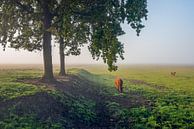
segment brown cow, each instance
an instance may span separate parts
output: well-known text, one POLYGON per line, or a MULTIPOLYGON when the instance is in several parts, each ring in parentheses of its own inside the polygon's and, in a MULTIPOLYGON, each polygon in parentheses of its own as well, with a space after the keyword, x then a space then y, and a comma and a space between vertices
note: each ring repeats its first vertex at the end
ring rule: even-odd
POLYGON ((176 76, 176 72, 171 72, 172 77, 173 76, 176 76))
POLYGON ((120 93, 124 92, 123 91, 123 80, 121 78, 117 77, 115 79, 115 86, 116 88, 119 92, 120 93))

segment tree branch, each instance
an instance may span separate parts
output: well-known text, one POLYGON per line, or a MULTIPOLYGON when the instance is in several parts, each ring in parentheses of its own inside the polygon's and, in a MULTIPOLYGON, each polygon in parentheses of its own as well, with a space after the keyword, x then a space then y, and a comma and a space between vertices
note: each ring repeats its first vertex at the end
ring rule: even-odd
POLYGON ((30 6, 25 5, 20 2, 20 0, 13 0, 15 1, 11 1, 13 2, 24 11, 28 12, 29 13, 34 13, 34 8, 33 10, 32 6, 28 5, 30 6))

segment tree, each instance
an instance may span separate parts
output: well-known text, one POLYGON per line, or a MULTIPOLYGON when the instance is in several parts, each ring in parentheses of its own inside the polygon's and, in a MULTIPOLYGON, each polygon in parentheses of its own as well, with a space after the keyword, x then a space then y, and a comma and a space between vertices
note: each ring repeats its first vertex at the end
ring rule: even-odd
MULTIPOLYGON (((120 25, 126 21, 132 28, 136 30, 138 36, 140 31, 144 26, 142 24, 142 19, 147 17, 147 0, 73 0, 75 1, 69 0, 0 0, 0 13, 1 17, 0 26, 0 43, 5 47, 9 42, 11 47, 18 49, 23 48, 31 51, 43 49, 44 69, 44 74, 43 79, 49 81, 54 80, 53 73, 52 65, 51 46, 51 36, 60 24, 66 28, 59 31, 57 35, 58 35, 66 41, 71 38, 75 37, 75 31, 71 32, 71 29, 65 29, 69 26, 64 23, 60 23, 61 19, 62 18, 67 20, 67 23, 71 23, 76 29, 81 25, 87 26, 88 29, 81 30, 82 33, 87 34, 86 36, 89 41, 89 49, 94 59, 98 60, 101 56, 106 64, 107 63, 110 71, 117 69, 117 66, 113 64, 116 63, 119 56, 123 60, 123 44, 118 41, 118 37, 124 33, 120 25), (72 34, 67 37, 63 34, 68 34, 72 34)), ((73 39, 70 45, 70 49, 73 45, 73 39)), ((76 39, 76 41, 80 41, 81 39, 76 39)))
MULTIPOLYGON (((147 19, 147 1, 145 0, 105 0, 95 0, 91 0, 82 2, 78 1, 73 4, 75 5, 79 5, 72 8, 71 7, 71 12, 68 12, 70 16, 71 21, 76 19, 76 20, 80 21, 75 23, 87 23, 89 30, 87 29, 83 31, 82 30, 82 34, 85 31, 89 33, 90 34, 85 37, 89 38, 90 44, 88 48, 92 55, 94 59, 99 59, 99 57, 103 57, 104 63, 107 63, 110 71, 118 69, 116 68, 118 67, 113 64, 117 62, 118 55, 122 59, 124 59, 123 54, 124 53, 123 48, 124 48, 122 43, 118 41, 117 37, 124 34, 124 33, 120 25, 121 24, 125 22, 126 22, 131 25, 132 28, 136 30, 138 37, 140 32, 140 30, 145 26, 141 24, 143 18, 147 19)), ((72 33, 76 33, 76 30, 75 32, 72 33)), ((62 31, 64 30, 63 28, 62 31)), ((71 35, 70 38, 71 40, 71 35)))
POLYGON ((29 1, 23 0, 2 0, 0 7, 1 11, 2 18, 1 21, 1 42, 5 48, 7 42, 10 42, 10 46, 17 49, 22 48, 32 51, 35 50, 39 50, 43 48, 44 70, 43 80, 48 81, 54 81, 52 65, 51 46, 51 33, 49 30, 52 24, 53 15, 53 11, 50 5, 57 5, 56 1, 52 0, 46 0, 42 1, 36 0, 27 0, 29 1))
POLYGON ((75 11, 75 15, 81 19, 89 23, 90 25, 90 33, 91 31, 90 38, 90 44, 88 48, 92 55, 94 59, 98 60, 101 56, 104 61, 104 63, 107 63, 110 71, 115 70, 117 70, 117 66, 115 64, 117 61, 118 57, 119 57, 124 60, 123 53, 124 53, 123 48, 124 48, 122 43, 118 41, 118 36, 123 35, 124 33, 121 27, 121 24, 126 22, 126 23, 130 24, 131 28, 136 30, 138 37, 141 30, 144 26, 141 21, 145 18, 146 21, 147 17, 147 1, 145 0, 96 0, 92 1, 89 1, 81 4, 78 9, 74 10, 75 11))
MULTIPOLYGON (((59 46, 60 62, 60 70, 59 75, 63 76, 66 74, 65 69, 65 56, 73 55, 78 56, 76 55, 80 55, 81 51, 81 47, 88 43, 89 35, 89 28, 88 24, 80 21, 77 20, 79 19, 74 18, 71 12, 65 11, 66 12, 62 13, 59 14, 57 21, 55 22, 54 31, 56 38, 56 42, 59 42, 59 46), (62 16, 60 16, 60 14, 62 14, 62 16), (56 28, 57 31, 55 31, 56 28), (72 20, 69 20, 70 19, 72 20)), ((62 12, 61 10, 60 12, 62 12)))

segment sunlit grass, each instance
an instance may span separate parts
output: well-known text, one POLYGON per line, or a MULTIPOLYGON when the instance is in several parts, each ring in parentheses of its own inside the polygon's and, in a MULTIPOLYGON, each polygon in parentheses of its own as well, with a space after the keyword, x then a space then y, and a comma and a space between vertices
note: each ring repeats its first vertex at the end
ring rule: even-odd
POLYGON ((104 68, 100 69, 99 67, 95 69, 96 68, 90 67, 92 68, 88 68, 89 71, 96 74, 105 74, 111 76, 119 76, 123 78, 124 79, 130 80, 131 79, 139 80, 143 80, 147 82, 155 84, 164 86, 168 88, 172 88, 174 90, 191 93, 194 93, 194 67, 184 66, 121 66, 118 71, 114 72, 109 72, 104 68), (176 76, 174 77, 170 75, 170 72, 174 72, 172 71, 176 71, 176 76))
POLYGON ((113 90, 114 86, 114 80, 115 76, 120 76, 124 81, 124 89, 126 93, 132 92, 136 92, 150 99, 155 103, 152 110, 145 109, 144 107, 135 109, 131 109, 132 114, 131 115, 136 123, 133 128, 186 128, 191 129, 189 128, 194 128, 194 73, 194 67, 174 66, 125 66, 120 68, 117 72, 106 72, 104 68, 100 69, 99 67, 95 69, 94 67, 86 68, 95 75, 79 74, 86 78, 97 83, 106 85, 109 89, 111 93, 116 92, 113 90), (150 84, 157 85, 164 87, 164 89, 162 89, 144 84, 134 84, 129 81, 134 79, 135 80, 142 80, 150 84), (177 73, 175 77, 170 75, 170 73, 176 71, 177 73))
MULTIPOLYGON (((130 117, 133 117, 134 123, 134 128, 146 128, 150 129, 159 128, 186 128, 191 129, 194 125, 194 67, 182 66, 125 66, 119 67, 119 70, 115 72, 108 72, 104 66, 99 66, 95 65, 91 66, 87 65, 88 66, 78 66, 78 68, 72 68, 68 69, 68 74, 72 74, 77 75, 97 84, 100 88, 102 93, 111 95, 116 96, 117 91, 114 87, 114 80, 115 76, 120 76, 124 81, 124 97, 132 93, 136 93, 145 97, 153 102, 153 106, 150 110, 144 107, 130 109, 130 117), (134 84, 129 80, 142 80, 148 83, 154 85, 152 86, 144 84, 134 84), (170 75, 170 72, 174 72, 178 72, 175 77, 170 75), (153 87, 158 85, 163 87, 163 89, 153 87)), ((29 68, 22 69, 22 65, 21 67, 13 68, 0 69, 0 100, 6 100, 22 96, 36 94, 34 93, 40 92, 44 89, 31 84, 25 84, 16 80, 19 78, 37 78, 41 77, 43 71, 39 68, 29 68)), ((78 102, 76 106, 81 104, 81 108, 83 102, 78 102)), ((58 69, 55 68, 55 74, 58 74, 58 69)))
POLYGON ((42 88, 29 84, 25 84, 16 80, 19 78, 33 78, 41 76, 41 73, 37 70, 18 70, 10 69, 2 70, 1 68, 0 73, 0 99, 1 101, 4 100, 16 98, 20 96, 29 95, 31 95, 41 91, 42 89, 42 88))

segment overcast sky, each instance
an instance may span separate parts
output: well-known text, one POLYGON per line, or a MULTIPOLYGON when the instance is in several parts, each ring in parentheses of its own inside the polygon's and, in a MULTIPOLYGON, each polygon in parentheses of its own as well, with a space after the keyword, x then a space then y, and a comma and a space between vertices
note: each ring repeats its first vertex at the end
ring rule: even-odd
MULTIPOLYGON (((137 37, 135 31, 133 30, 126 24, 122 25, 126 33, 125 35, 119 38, 125 45, 125 60, 119 60, 119 63, 130 64, 181 64, 194 65, 194 7, 194 0, 148 0, 148 20, 143 23, 145 23, 145 27, 141 32, 139 37, 137 37)), ((17 63, 38 64, 42 63, 42 52, 38 52, 34 53, 21 50, 17 51, 13 49, 7 48, 5 52, 0 45, 0 63, 17 63)), ((93 64, 98 63, 102 63, 102 61, 94 61, 86 48, 84 48, 81 55, 77 57, 73 56, 68 57, 65 61, 69 64, 75 63, 78 64, 86 64, 91 63, 93 64)), ((53 46, 53 53, 52 51, 53 59, 53 63, 55 64, 59 63, 58 48, 53 46)))

